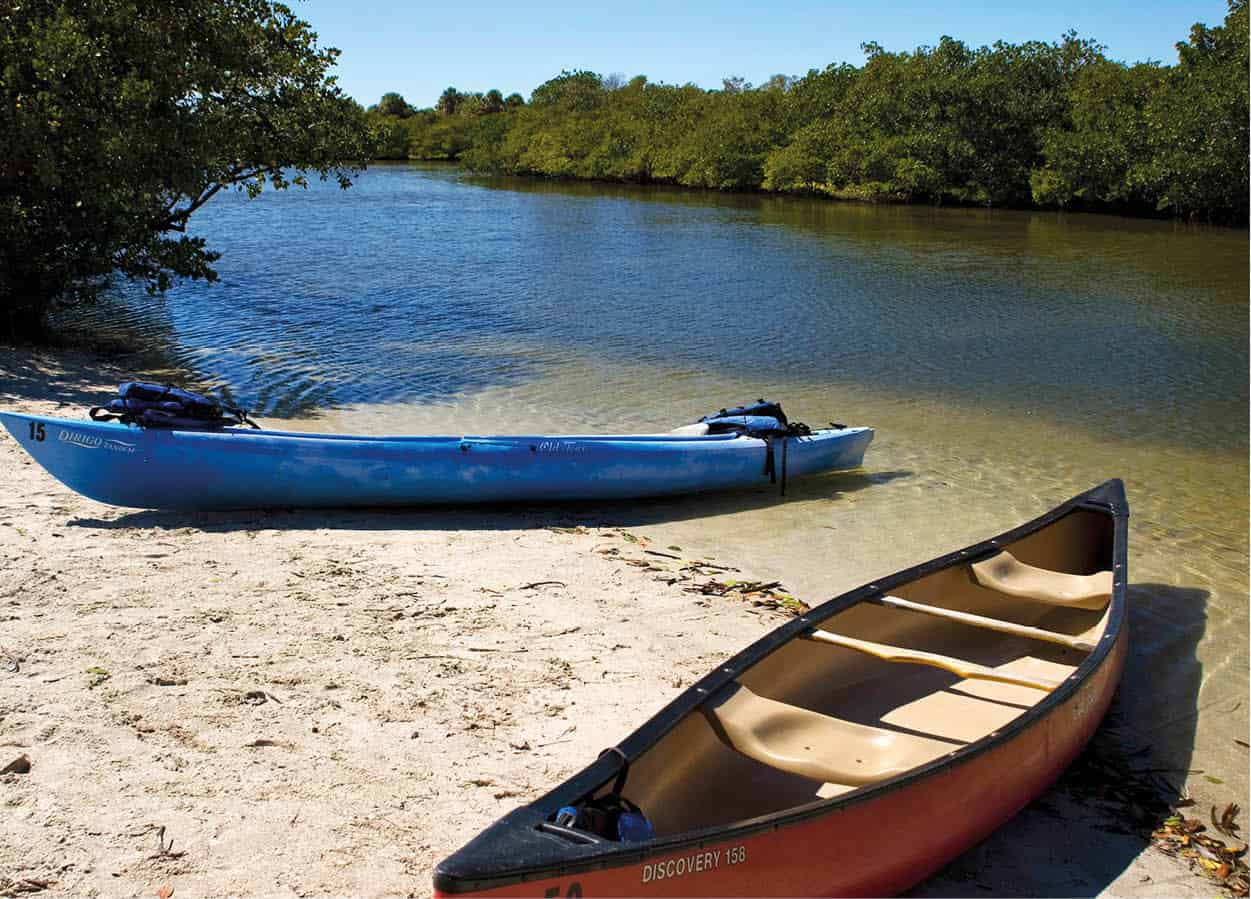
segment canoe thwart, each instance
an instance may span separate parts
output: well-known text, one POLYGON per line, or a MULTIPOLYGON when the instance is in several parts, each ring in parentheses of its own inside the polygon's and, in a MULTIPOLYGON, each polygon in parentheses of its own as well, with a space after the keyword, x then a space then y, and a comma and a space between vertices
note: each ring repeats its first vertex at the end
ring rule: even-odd
POLYGON ((704 707, 704 713, 720 739, 737 752, 768 766, 820 782, 857 786, 879 782, 928 762, 958 748, 956 744, 850 722, 757 695, 743 685, 733 682, 704 707))
POLYGON ((985 680, 1022 686, 1049 692, 1060 685, 1057 681, 1014 674, 960 659, 939 654, 903 648, 845 636, 817 628, 804 636, 808 639, 870 654, 886 661, 926 665, 942 669, 966 679, 985 680))
POLYGON ((1022 625, 990 617, 915 602, 892 596, 882 596, 869 600, 881 606, 920 613, 985 629, 1060 645, 1086 652, 1093 651, 1099 635, 1088 631, 1080 635, 1073 636, 1031 626, 1022 625))
POLYGON ((1076 575, 1039 568, 1022 562, 1005 550, 970 567, 974 580, 982 586, 1008 595, 1056 605, 1087 609, 1102 609, 1108 602, 1112 594, 1113 580, 1111 571, 1103 571, 1088 575, 1076 575))

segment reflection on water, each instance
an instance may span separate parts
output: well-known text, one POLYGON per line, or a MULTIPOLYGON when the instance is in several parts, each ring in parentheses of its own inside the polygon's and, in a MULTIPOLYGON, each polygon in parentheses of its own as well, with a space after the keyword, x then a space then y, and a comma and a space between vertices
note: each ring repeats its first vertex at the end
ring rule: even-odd
MULTIPOLYGON (((654 431, 744 399, 776 396, 800 419, 873 425, 879 432, 856 490, 844 475, 810 482, 781 505, 765 494, 645 505, 668 541, 751 558, 812 600, 1011 526, 1111 475, 1126 478, 1133 510, 1132 579, 1207 598, 1200 706, 1247 695, 1248 249, 1246 232, 1095 216, 847 205, 808 200, 521 180, 466 178, 447 168, 384 166, 372 169, 346 194, 329 185, 268 195, 253 203, 225 197, 199 212, 195 228, 223 253, 218 286, 183 285, 152 309, 130 292, 102 309, 141 336, 164 336, 176 361, 268 416, 318 418, 295 426, 369 432, 654 431)), ((1226 742, 1228 723, 1199 726, 1200 747, 1226 742)), ((1246 703, 1232 718, 1246 736, 1246 703)))

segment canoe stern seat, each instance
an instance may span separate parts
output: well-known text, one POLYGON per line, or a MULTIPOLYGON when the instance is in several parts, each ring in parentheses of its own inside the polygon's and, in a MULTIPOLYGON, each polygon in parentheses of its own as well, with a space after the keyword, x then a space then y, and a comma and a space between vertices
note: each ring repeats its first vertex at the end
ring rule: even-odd
POLYGON ((819 782, 860 786, 885 780, 933 760, 956 749, 959 744, 858 724, 760 696, 740 684, 734 682, 704 706, 704 713, 719 738, 731 748, 760 763, 819 782))
POLYGON ((1103 571, 1088 575, 1076 575, 1039 568, 1022 562, 1005 550, 996 555, 970 566, 973 579, 982 586, 1008 595, 1060 606, 1095 610, 1105 608, 1112 594, 1113 580, 1111 571, 1103 571))

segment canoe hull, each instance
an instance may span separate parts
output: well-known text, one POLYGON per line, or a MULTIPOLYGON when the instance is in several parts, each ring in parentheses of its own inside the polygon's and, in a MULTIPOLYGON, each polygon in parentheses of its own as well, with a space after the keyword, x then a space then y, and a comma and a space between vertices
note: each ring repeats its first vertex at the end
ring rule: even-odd
POLYGON ((940 768, 923 778, 806 819, 731 839, 709 838, 679 851, 647 856, 619 866, 560 877, 457 893, 435 891, 434 896, 550 897, 703 896, 885 896, 898 894, 934 873, 1004 824, 1057 779, 1092 737, 1113 698, 1126 657, 1129 636, 1123 631, 1098 672, 1048 715, 1004 742, 959 764, 940 768))
MULTIPOLYGON (((376 506, 632 498, 769 484, 763 441, 729 435, 706 437, 655 436, 355 437, 231 429, 215 432, 151 430, 110 422, 77 421, 0 412, 7 430, 48 472, 75 491, 102 502, 128 507, 190 509, 376 506)), ((849 427, 786 440, 787 472, 790 477, 859 467, 874 431, 849 427)), ((781 470, 780 443, 774 463, 781 470)))
POLYGON ((1052 784, 1089 741, 1113 699, 1127 656, 1128 505, 1121 482, 1113 479, 1010 531, 863 585, 786 622, 702 678, 627 737, 549 793, 505 816, 440 864, 433 875, 436 896, 864 896, 897 894, 927 877, 989 835, 1052 784), (658 836, 642 844, 612 840, 562 823, 560 812, 618 792, 646 810, 658 836), (1052 576, 1051 595, 1019 599, 972 578, 974 564, 1006 555, 1052 576), (1063 606, 1064 588, 1103 571, 1110 594, 1104 610, 1063 606), (890 658, 828 646, 816 633, 857 633, 890 658), (1004 686, 995 675, 1033 672, 1040 677, 1031 685, 1004 686), (876 602, 895 595, 931 612, 923 616, 876 602), (1038 638, 1037 624, 1053 637, 1081 635, 1081 647, 1038 638))

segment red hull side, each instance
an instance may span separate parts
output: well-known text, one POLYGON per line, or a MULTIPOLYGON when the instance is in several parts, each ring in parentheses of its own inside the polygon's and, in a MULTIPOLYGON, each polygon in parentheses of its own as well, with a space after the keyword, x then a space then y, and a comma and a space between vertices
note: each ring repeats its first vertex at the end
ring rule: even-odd
POLYGON ((624 866, 528 882, 467 894, 434 893, 444 897, 472 895, 497 897, 758 896, 881 896, 898 894, 936 871, 994 831, 1049 786, 1076 757, 1097 728, 1113 697, 1127 653, 1128 635, 1124 629, 1102 665, 1069 699, 1042 719, 1005 742, 955 766, 940 769, 913 783, 818 817, 740 838, 714 842, 624 866), (866 834, 889 834, 890 840, 864 838, 866 834))

